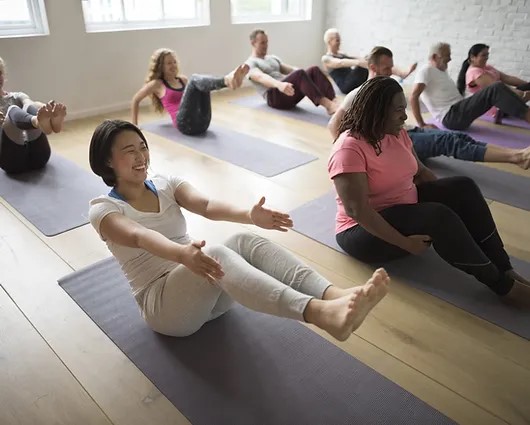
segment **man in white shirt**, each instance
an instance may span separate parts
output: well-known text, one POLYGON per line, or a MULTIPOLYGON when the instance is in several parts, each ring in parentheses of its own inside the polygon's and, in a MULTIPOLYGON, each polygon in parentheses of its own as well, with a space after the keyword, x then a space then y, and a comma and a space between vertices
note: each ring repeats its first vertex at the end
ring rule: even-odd
POLYGON ((451 60, 451 52, 450 45, 446 43, 438 43, 431 47, 429 55, 429 63, 420 68, 416 75, 415 84, 410 99, 412 111, 419 127, 436 127, 432 125, 426 125, 420 111, 419 99, 421 99, 433 117, 447 128, 455 130, 466 130, 473 121, 488 111, 492 106, 496 106, 507 115, 518 117, 530 123, 530 112, 528 107, 521 98, 500 81, 481 90, 470 97, 464 99, 447 72, 448 64, 451 60))
POLYGON ((305 70, 296 68, 281 61, 279 57, 268 54, 268 36, 263 30, 257 29, 250 34, 252 49, 251 55, 246 62, 250 68, 248 76, 259 94, 263 96, 270 107, 278 109, 292 109, 306 96, 317 106, 323 106, 331 116, 336 110, 338 105, 335 101, 335 92, 330 82, 318 67, 314 66, 305 70))

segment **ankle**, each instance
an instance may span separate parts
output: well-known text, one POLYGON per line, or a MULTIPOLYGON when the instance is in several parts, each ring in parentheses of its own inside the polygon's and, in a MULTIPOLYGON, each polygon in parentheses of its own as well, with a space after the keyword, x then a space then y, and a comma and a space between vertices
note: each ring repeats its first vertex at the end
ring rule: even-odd
POLYGON ((314 298, 312 298, 308 303, 303 313, 303 317, 305 322, 319 326, 320 320, 322 313, 322 309, 324 301, 314 298))

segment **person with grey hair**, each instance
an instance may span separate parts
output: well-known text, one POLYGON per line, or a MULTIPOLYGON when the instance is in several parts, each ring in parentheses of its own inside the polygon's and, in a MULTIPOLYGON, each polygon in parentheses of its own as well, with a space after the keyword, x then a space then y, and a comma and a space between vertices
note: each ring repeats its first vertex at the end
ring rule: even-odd
POLYGON ((441 42, 432 46, 429 53, 429 63, 425 65, 417 72, 414 86, 410 99, 412 111, 419 127, 437 127, 434 125, 425 123, 421 114, 419 100, 421 99, 433 117, 447 128, 454 130, 465 130, 471 125, 473 121, 488 111, 491 107, 495 106, 508 115, 530 122, 530 110, 523 100, 503 83, 499 81, 489 86, 469 97, 465 98, 461 95, 455 83, 447 73, 448 64, 451 60, 451 49, 449 44, 441 42))
MULTIPOLYGON (((339 31, 335 28, 330 28, 324 32, 324 42, 327 47, 326 54, 322 56, 322 62, 324 69, 334 81, 343 94, 347 94, 358 87, 368 79, 368 64, 365 58, 349 55, 340 51, 341 39, 339 31)), ((407 78, 416 69, 417 63, 413 63, 408 70, 403 70, 394 67, 392 71, 393 75, 396 75, 403 79, 407 78)))

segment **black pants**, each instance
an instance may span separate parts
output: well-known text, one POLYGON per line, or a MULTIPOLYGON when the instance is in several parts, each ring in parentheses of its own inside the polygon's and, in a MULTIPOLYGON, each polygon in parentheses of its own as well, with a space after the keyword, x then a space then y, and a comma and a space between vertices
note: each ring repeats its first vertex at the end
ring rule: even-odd
POLYGON ((364 83, 368 78, 368 69, 361 67, 357 67, 353 68, 345 68, 333 69, 328 73, 337 85, 343 94, 347 94, 364 83))
POLYGON ((46 135, 41 131, 34 128, 31 122, 32 117, 37 115, 37 109, 34 105, 27 107, 27 112, 17 106, 11 106, 7 112, 6 118, 0 134, 0 167, 7 173, 12 174, 24 172, 43 168, 49 160, 51 153, 51 149, 46 135), (27 137, 25 143, 19 143, 24 136, 24 130, 32 137, 27 137))
MULTIPOLYGON (((508 294, 513 285, 513 280, 505 276, 505 272, 512 269, 508 255, 504 249, 502 241, 496 229, 490 210, 479 189, 472 179, 465 177, 452 177, 418 185, 419 203, 410 205, 397 205, 383 210, 379 212, 384 219, 401 233, 406 236, 417 234, 429 235, 432 239, 435 251, 449 264, 471 275, 500 295, 508 294)), ((338 245, 350 255, 362 261, 370 263, 382 263, 404 257, 409 253, 378 238, 358 225, 337 234, 338 245)))
POLYGON ((504 113, 510 116, 524 119, 529 108, 522 99, 502 82, 497 82, 460 101, 453 105, 444 117, 442 123, 445 127, 454 130, 465 130, 471 125, 473 121, 488 111, 492 106, 496 106, 504 113))

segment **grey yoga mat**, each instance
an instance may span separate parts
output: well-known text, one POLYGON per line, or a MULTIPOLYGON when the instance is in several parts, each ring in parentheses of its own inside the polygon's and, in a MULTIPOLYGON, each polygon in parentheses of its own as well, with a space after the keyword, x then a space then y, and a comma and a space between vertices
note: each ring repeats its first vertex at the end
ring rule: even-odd
POLYGON ((299 323, 258 313, 236 306, 223 316, 207 324, 194 335, 184 338, 173 338, 160 335, 150 330, 141 317, 127 282, 115 260, 107 259, 60 279, 60 285, 131 360, 194 425, 309 424, 375 424, 454 424, 450 419, 299 323))
POLYGON ((475 163, 445 157, 429 158, 425 163, 438 177, 447 177, 460 175, 472 178, 477 184, 486 198, 526 210, 530 210, 530 172, 529 177, 525 177, 475 163))
POLYGON ((271 177, 315 160, 318 158, 310 154, 279 145, 253 136, 243 134, 222 126, 212 124, 209 130, 204 135, 194 136, 188 136, 180 133, 168 120, 147 123, 141 127, 145 130, 154 133, 214 157, 244 168, 267 177, 271 177))
POLYGON ((41 170, 13 175, 8 175, 0 169, 0 195, 6 201, 46 236, 54 236, 88 223, 89 200, 108 192, 108 187, 96 176, 57 154, 52 154, 49 163, 41 170))
MULTIPOLYGON (((420 257, 411 256, 384 264, 385 268, 391 276, 402 278, 407 284, 444 300, 468 312, 527 339, 530 339, 530 311, 524 311, 504 304, 499 299, 490 289, 470 276, 447 264, 431 249, 420 257)), ((325 195, 307 203, 290 213, 294 223, 294 230, 336 250, 343 253, 335 239, 335 225, 336 205, 334 192, 330 192, 325 195)), ((530 276, 530 263, 515 258, 511 258, 514 268, 526 276, 530 276)))
POLYGON ((326 126, 328 123, 330 118, 325 109, 321 107, 317 107, 307 99, 303 99, 295 108, 288 110, 281 110, 269 107, 266 102, 265 99, 256 94, 252 96, 247 96, 236 99, 232 103, 245 107, 278 114, 287 117, 308 122, 319 125, 326 126))

